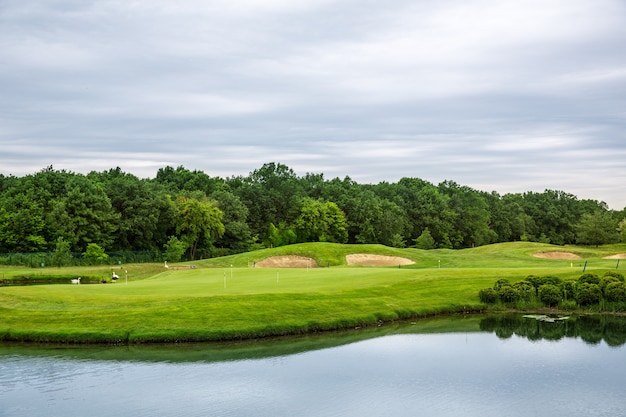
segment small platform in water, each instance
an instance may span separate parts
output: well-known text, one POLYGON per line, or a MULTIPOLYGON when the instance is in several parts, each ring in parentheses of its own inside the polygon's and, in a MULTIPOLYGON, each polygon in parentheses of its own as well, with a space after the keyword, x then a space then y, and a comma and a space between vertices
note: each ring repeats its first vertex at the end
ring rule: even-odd
POLYGON ((569 319, 569 316, 563 316, 553 317, 546 315, 525 315, 522 317, 527 318, 531 318, 536 320, 539 321, 552 323, 560 321, 564 321, 569 319))

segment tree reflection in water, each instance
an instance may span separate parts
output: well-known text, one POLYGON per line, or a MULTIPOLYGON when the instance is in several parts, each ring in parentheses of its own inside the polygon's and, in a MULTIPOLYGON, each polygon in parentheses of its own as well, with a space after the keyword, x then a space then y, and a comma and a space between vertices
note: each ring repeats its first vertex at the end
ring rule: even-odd
POLYGON ((482 319, 479 326, 481 330, 495 333, 499 338, 506 339, 514 335, 526 338, 531 341, 546 340, 556 341, 565 338, 575 338, 579 337, 588 344, 597 344, 603 341, 609 346, 618 347, 626 344, 626 317, 593 315, 594 316, 572 316, 565 320, 545 321, 514 314, 505 314, 503 315, 491 315, 482 319))

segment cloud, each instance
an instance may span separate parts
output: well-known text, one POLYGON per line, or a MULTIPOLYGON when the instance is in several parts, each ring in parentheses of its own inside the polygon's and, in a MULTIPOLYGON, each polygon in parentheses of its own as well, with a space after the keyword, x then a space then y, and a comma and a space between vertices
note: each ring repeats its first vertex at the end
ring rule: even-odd
POLYGON ((449 0, 433 3, 402 0, 386 6, 377 1, 336 0, 291 2, 279 0, 225 2, 142 0, 131 1, 5 0, 0 7, 0 122, 0 173, 24 175, 50 165, 80 172, 118 167, 141 176, 153 176, 162 165, 180 165, 220 176, 243 175, 269 161, 286 163, 299 172, 323 172, 326 177, 347 176, 362 182, 394 181, 407 175, 435 182, 450 179, 465 185, 503 193, 552 188, 608 202, 615 210, 626 206, 625 158, 626 87, 626 4, 617 0, 601 0, 592 4, 584 0, 512 1, 479 0, 471 3, 449 0))

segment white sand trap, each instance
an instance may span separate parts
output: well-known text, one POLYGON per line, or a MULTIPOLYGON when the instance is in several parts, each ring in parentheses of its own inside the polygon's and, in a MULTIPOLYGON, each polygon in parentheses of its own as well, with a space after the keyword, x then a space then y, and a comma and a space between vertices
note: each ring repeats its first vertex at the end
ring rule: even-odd
POLYGON ((626 259, 626 253, 620 253, 613 255, 604 257, 604 259, 626 259))
POLYGON ((539 258, 549 259, 568 260, 579 260, 583 258, 575 254, 567 252, 561 252, 555 251, 557 252, 539 252, 532 255, 539 258))
POLYGON ((262 268, 317 268, 318 265, 314 259, 307 257, 292 255, 285 256, 276 256, 270 257, 258 262, 254 266, 262 268))
POLYGON ((395 256, 388 256, 369 254, 351 254, 346 256, 346 260, 348 265, 368 266, 393 266, 414 264, 415 262, 409 259, 395 256))

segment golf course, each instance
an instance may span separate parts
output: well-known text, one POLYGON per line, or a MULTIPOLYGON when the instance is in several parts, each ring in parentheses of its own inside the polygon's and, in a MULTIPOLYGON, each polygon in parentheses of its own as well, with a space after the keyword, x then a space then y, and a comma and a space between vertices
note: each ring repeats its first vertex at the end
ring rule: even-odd
MULTIPOLYGON (((520 281, 529 275, 548 275, 574 281, 585 271, 601 275, 607 271, 622 271, 620 260, 626 252, 626 244, 593 247, 563 246, 525 242, 511 242, 458 250, 440 249, 432 250, 400 249, 379 245, 355 245, 328 243, 305 243, 180 264, 129 264, 55 268, 0 267, 0 341, 47 343, 94 343, 117 344, 204 342, 247 339, 376 326, 392 321, 409 320, 440 314, 467 314, 506 306, 488 307, 479 300, 478 292, 498 280, 520 281), (44 275, 57 283, 41 285, 7 285, 14 280, 34 279, 44 275), (80 284, 73 284, 72 279, 83 278, 80 284), (110 281, 114 273, 119 279, 110 281)), ((541 305, 529 305, 527 310, 540 309, 541 305)))

